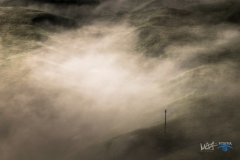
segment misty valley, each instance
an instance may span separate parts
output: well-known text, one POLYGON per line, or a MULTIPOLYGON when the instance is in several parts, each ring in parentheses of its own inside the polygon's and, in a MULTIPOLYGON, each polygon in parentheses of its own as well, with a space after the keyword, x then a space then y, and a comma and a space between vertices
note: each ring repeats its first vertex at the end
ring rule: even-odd
POLYGON ((240 108, 240 45, 240 2, 236 0, 100 0, 43 0, 0 0, 0 156, 0 160, 176 160, 239 160, 240 130, 239 120, 240 108))

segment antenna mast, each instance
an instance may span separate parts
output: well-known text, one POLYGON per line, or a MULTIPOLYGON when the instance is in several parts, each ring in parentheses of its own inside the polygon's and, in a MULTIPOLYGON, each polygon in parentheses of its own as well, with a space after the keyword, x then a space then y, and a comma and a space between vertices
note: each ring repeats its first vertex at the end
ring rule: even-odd
POLYGON ((166 135, 166 116, 167 110, 165 110, 165 128, 164 132, 166 135))

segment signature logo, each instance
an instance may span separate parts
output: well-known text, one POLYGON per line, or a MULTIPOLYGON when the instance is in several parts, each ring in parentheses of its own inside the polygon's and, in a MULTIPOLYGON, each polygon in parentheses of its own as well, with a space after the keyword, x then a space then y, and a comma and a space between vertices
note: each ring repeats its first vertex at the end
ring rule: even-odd
POLYGON ((232 149, 233 149, 232 144, 231 142, 222 142, 214 143, 214 140, 212 143, 208 143, 208 142, 205 144, 200 143, 201 152, 202 151, 206 152, 210 152, 214 151, 214 147, 218 146, 217 149, 220 149, 221 148, 223 152, 227 152, 229 148, 232 149))
POLYGON ((201 151, 204 150, 214 150, 214 147, 219 145, 216 144, 218 143, 214 143, 214 141, 211 143, 207 143, 202 145, 200 142, 201 151))

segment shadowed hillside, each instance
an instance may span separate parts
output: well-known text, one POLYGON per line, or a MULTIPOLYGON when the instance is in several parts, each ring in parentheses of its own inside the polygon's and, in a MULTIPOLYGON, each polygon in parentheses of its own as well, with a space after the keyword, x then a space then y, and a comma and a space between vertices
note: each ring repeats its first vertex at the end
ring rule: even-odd
POLYGON ((21 5, 25 6, 30 4, 39 3, 53 3, 57 5, 72 5, 70 4, 79 5, 98 5, 100 2, 96 0, 22 0, 18 1, 12 0, 5 0, 0 4, 10 6, 17 6, 21 5))
MULTIPOLYGON (((72 19, 55 15, 53 15, 39 11, 26 9, 27 8, 10 8, 12 7, 5 8, 0 8, 1 14, 0 16, 1 20, 1 31, 2 39, 3 43, 2 44, 4 48, 3 51, 14 49, 14 48, 26 50, 26 48, 33 49, 37 43, 30 45, 27 43, 32 42, 43 41, 47 39, 49 33, 45 31, 57 31, 63 29, 67 29, 76 28, 78 24, 72 19)), ((19 50, 16 51, 19 52, 19 50)))
POLYGON ((4 76, 0 79, 1 83, 1 86, 5 86, 7 84, 15 84, 25 79, 31 69, 28 67, 24 67, 21 65, 25 63, 26 56, 28 58, 30 52, 36 49, 41 48, 48 39, 50 35, 57 32, 68 29, 73 29, 78 26, 77 22, 72 19, 38 11, 25 8, 5 7, 0 7, 0 26, 1 44, 0 46, 1 52, 0 56, 1 60, 0 67, 1 65, 0 71, 4 76), (17 69, 20 67, 21 69, 17 69))

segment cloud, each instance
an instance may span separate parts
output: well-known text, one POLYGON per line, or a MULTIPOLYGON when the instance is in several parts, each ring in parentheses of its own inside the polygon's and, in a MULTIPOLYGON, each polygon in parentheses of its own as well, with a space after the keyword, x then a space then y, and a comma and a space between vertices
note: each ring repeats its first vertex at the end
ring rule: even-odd
MULTIPOLYGON (((218 91, 214 100, 225 95, 227 89, 228 95, 234 99, 237 94, 236 80, 237 66, 233 59, 225 58, 218 58, 219 54, 226 50, 230 53, 225 57, 233 56, 240 48, 236 45, 232 45, 239 40, 239 29, 222 24, 214 28, 210 36, 210 30, 200 24, 198 32, 186 29, 193 34, 206 36, 201 43, 184 43, 178 44, 169 42, 160 57, 148 57, 144 54, 135 50, 138 38, 137 28, 124 23, 111 24, 103 22, 99 22, 88 26, 84 26, 74 31, 65 32, 59 35, 53 34, 48 41, 44 43, 42 48, 38 49, 29 57, 24 65, 32 69, 24 83, 7 87, 1 89, 0 94, 1 99, 0 104, 0 153, 3 160, 28 159, 34 160, 41 159, 47 160, 58 159, 74 151, 105 140, 111 137, 132 131, 136 129, 147 127, 157 124, 161 124, 159 113, 165 110, 168 105, 190 96, 212 94, 218 91)), ((178 118, 180 113, 173 113, 171 119, 178 118)), ((178 111, 183 108, 171 108, 178 111)), ((66 8, 69 12, 72 8, 66 8)))

